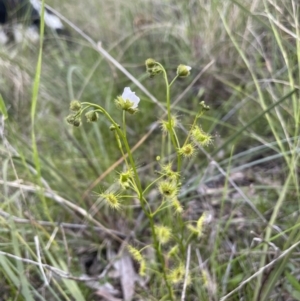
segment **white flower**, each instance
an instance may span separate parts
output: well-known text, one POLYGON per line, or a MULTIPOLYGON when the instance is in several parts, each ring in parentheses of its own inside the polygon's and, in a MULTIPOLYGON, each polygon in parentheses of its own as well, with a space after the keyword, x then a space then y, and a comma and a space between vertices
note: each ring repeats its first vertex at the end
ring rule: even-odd
POLYGON ((132 107, 130 108, 134 109, 137 109, 138 105, 140 101, 140 98, 134 94, 136 93, 134 91, 133 93, 129 87, 125 87, 123 92, 122 97, 126 103, 126 100, 128 100, 132 103, 133 103, 132 107))
POLYGON ((115 101, 116 105, 118 108, 123 110, 126 111, 131 114, 135 114, 138 110, 138 105, 140 101, 140 98, 135 95, 135 92, 132 92, 130 88, 129 87, 125 87, 122 96, 118 96, 116 100, 115 101))

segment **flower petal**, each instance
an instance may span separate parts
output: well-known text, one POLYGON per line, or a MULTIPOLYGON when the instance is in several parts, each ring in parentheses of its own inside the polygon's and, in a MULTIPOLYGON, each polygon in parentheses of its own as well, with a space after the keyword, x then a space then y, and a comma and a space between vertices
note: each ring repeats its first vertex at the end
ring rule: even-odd
POLYGON ((134 94, 136 93, 134 91, 133 93, 129 87, 125 87, 123 92, 122 97, 125 101, 128 100, 132 102, 134 104, 132 108, 137 108, 138 106, 139 101, 140 103, 140 98, 134 94))

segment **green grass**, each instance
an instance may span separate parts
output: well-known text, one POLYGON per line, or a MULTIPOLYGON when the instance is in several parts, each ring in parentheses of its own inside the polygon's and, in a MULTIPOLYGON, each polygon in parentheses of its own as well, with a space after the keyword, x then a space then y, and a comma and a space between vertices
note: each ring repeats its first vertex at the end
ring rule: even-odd
MULTIPOLYGON (((300 75, 299 4, 295 1, 142 1, 123 2, 118 0, 108 2, 90 1, 53 1, 46 2, 59 11, 70 22, 71 40, 67 43, 47 32, 41 45, 6 45, 0 49, 0 110, 3 115, 0 126, 0 186, 0 283, 2 300, 107 300, 102 293, 103 283, 108 283, 119 292, 113 297, 123 300, 133 286, 119 275, 100 274, 107 270, 121 273, 114 261, 115 255, 129 269, 133 267, 134 272, 126 271, 128 276, 138 272, 139 265, 127 257, 126 242, 142 251, 149 268, 144 278, 134 284, 134 300, 168 300, 168 291, 156 256, 149 222, 137 197, 126 198, 120 212, 111 209, 97 196, 107 190, 118 191, 118 174, 126 169, 108 120, 101 118, 93 124, 83 121, 82 127, 74 128, 66 123, 70 101, 75 99, 100 105, 122 124, 121 111, 116 109, 114 100, 129 85, 141 99, 138 114, 127 116, 127 135, 143 189, 159 176, 160 164, 155 158, 160 155, 164 163, 176 158, 166 135, 162 133, 157 121, 166 118, 165 89, 162 75, 149 79, 144 64, 145 60, 151 57, 163 64, 172 79, 179 64, 192 65, 191 76, 174 82, 171 91, 172 112, 178 116, 179 126, 176 130, 180 141, 184 140, 192 125, 200 101, 205 100, 211 110, 201 118, 201 127, 214 137, 213 145, 200 149, 191 159, 182 160, 181 187, 178 196, 184 210, 181 217, 183 226, 171 207, 155 215, 153 222, 157 225, 164 224, 177 231, 194 222, 206 211, 211 222, 204 224, 203 235, 186 243, 187 237, 179 238, 181 233, 173 233, 173 241, 162 248, 167 272, 172 271, 180 261, 190 276, 173 286, 174 300, 300 300, 299 231, 299 134, 300 108, 299 99, 300 75), (180 251, 176 260, 166 254, 174 243, 179 245, 180 251), (103 49, 94 48, 100 40, 103 49)), ((158 187, 154 185, 148 191, 147 200, 154 209, 159 201, 158 187)))

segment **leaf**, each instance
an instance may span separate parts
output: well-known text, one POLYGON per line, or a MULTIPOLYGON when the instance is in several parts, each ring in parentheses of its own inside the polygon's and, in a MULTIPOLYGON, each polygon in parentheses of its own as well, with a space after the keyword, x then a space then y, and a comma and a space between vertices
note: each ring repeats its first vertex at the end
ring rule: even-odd
POLYGON ((5 120, 6 118, 7 120, 8 116, 6 106, 3 99, 1 93, 0 95, 0 111, 3 115, 5 120))
POLYGON ((287 279, 292 286, 296 291, 300 293, 300 284, 298 280, 291 274, 289 272, 285 272, 285 275, 287 279))
POLYGON ((114 263, 114 265, 115 269, 119 271, 120 276, 120 280, 122 288, 123 294, 123 300, 129 301, 132 300, 133 296, 134 296, 135 282, 137 279, 137 275, 135 271, 133 266, 133 262, 128 252, 127 251, 123 251, 122 257, 114 263))

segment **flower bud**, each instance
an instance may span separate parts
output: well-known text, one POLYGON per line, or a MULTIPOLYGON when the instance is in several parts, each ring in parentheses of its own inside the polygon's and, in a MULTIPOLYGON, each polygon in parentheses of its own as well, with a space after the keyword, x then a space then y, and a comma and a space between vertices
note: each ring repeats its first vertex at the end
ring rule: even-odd
POLYGON ((146 60, 145 63, 147 70, 150 69, 151 69, 156 66, 156 61, 154 59, 150 58, 146 60))
POLYGON ((161 174, 168 178, 168 179, 173 180, 177 182, 177 181, 180 177, 180 173, 173 170, 172 165, 172 163, 167 163, 169 164, 163 165, 161 166, 161 170, 162 170, 161 174))
POLYGON ((70 104, 70 110, 76 112, 78 112, 81 108, 81 102, 77 100, 72 100, 70 104))
POLYGON ((200 104, 202 110, 205 111, 209 111, 210 109, 211 108, 207 105, 206 104, 204 101, 202 101, 198 104, 200 104))
POLYGON ((190 74, 190 70, 193 69, 189 66, 185 66, 187 65, 180 64, 177 69, 177 75, 180 77, 186 77, 190 74))
POLYGON ((75 115, 73 114, 69 115, 66 117, 67 124, 68 123, 72 125, 74 124, 75 119, 75 115))
POLYGON ((94 111, 90 111, 85 114, 85 115, 87 119, 87 122, 94 122, 98 120, 98 113, 94 111))
MULTIPOLYGON (((115 131, 116 130, 116 126, 113 124, 109 127, 110 131, 115 131)), ((120 125, 116 125, 118 126, 119 129, 120 127, 120 125)))
POLYGON ((150 69, 147 69, 148 74, 149 72, 150 78, 152 78, 157 75, 161 74, 163 71, 162 67, 158 65, 150 69))
POLYGON ((67 123, 68 123, 76 127, 78 127, 82 124, 81 123, 80 117, 79 117, 74 114, 69 114, 71 115, 68 115, 66 119, 67 123))
POLYGON ((76 118, 73 123, 73 126, 78 127, 81 125, 81 120, 78 118, 76 118))

